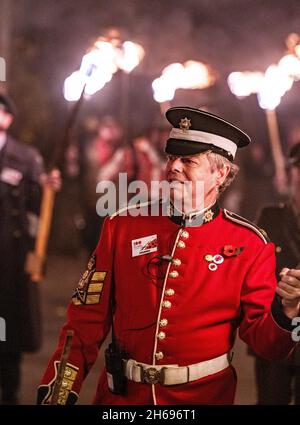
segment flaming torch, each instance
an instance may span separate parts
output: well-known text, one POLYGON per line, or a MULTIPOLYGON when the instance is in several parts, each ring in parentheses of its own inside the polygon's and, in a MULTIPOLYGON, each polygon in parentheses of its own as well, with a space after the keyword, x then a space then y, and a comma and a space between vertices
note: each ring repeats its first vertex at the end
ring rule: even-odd
POLYGON ((119 32, 113 29, 108 32, 108 37, 99 37, 87 54, 83 56, 81 63, 80 69, 74 72, 66 78, 64 85, 64 95, 66 100, 71 101, 77 101, 83 93, 90 96, 103 88, 112 79, 113 75, 119 70, 124 71, 121 77, 121 99, 120 106, 125 136, 127 131, 129 108, 129 75, 139 64, 142 60, 145 53, 143 47, 139 44, 129 41, 121 42, 119 32))
POLYGON ((189 60, 183 64, 175 63, 169 65, 163 69, 161 76, 153 81, 152 86, 154 94, 153 94, 155 101, 159 102, 163 114, 170 105, 170 101, 174 98, 176 90, 180 88, 185 89, 203 89, 213 85, 215 81, 215 77, 210 67, 200 62, 189 60))
MULTIPOLYGON (((104 87, 118 70, 122 70, 128 74, 138 65, 143 58, 144 52, 143 47, 131 41, 120 42, 118 31, 112 30, 107 37, 99 37, 91 48, 82 58, 80 69, 74 72, 65 79, 64 86, 64 96, 67 101, 76 101, 70 113, 65 132, 62 142, 57 146, 51 164, 51 168, 62 168, 64 163, 65 153, 71 142, 78 114, 85 95, 91 96, 104 87)), ((49 187, 44 187, 38 233, 35 246, 35 251, 28 256, 26 270, 30 274, 33 281, 37 282, 42 279, 48 241, 53 212, 55 193, 53 189, 49 187)), ((126 100, 122 101, 127 105, 126 100)))
POLYGON ((91 49, 82 58, 80 69, 74 72, 66 78, 64 85, 64 96, 67 101, 75 101, 79 100, 82 91, 84 88, 84 93, 90 96, 100 90, 111 80, 113 76, 118 70, 122 70, 126 73, 129 73, 140 63, 144 56, 144 50, 142 46, 131 41, 120 42, 118 31, 109 32, 109 37, 99 37, 96 41, 91 49))
POLYGON ((285 168, 285 163, 280 140, 276 111, 276 107, 280 104, 281 100, 285 93, 291 89, 294 82, 300 78, 300 51, 299 36, 295 45, 295 34, 291 34, 287 40, 287 45, 291 51, 292 39, 294 40, 293 47, 293 51, 286 55, 279 61, 277 65, 270 65, 264 73, 260 72, 233 72, 228 77, 228 84, 232 93, 239 98, 245 97, 251 94, 257 94, 259 106, 265 110, 267 124, 273 159, 275 167, 275 180, 277 189, 280 194, 285 194, 287 189, 287 178, 285 168))

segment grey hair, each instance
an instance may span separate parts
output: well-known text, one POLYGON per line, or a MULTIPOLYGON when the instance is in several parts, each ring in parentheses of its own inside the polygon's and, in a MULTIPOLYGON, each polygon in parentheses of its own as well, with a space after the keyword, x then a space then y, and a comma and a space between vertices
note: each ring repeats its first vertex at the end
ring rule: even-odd
POLYGON ((210 165, 213 171, 215 169, 219 170, 223 168, 227 165, 231 168, 227 176, 224 181, 220 186, 218 189, 218 196, 222 193, 228 188, 235 178, 239 170, 239 166, 233 163, 223 156, 211 151, 207 151, 206 154, 210 164, 210 165))

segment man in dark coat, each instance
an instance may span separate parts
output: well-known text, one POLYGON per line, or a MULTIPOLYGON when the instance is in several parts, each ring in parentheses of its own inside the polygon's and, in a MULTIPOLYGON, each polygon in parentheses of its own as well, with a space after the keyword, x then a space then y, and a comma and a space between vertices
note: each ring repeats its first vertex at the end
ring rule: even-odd
MULTIPOLYGON (((291 268, 295 268, 300 261, 300 142, 293 146, 290 152, 289 159, 290 194, 289 201, 275 206, 266 207, 261 211, 258 222, 258 225, 267 231, 269 237, 275 246, 277 260, 276 267, 276 274, 279 279, 279 274, 283 267, 291 268)), ((258 395, 258 404, 288 404, 294 399, 295 404, 300 404, 300 350, 298 346, 288 360, 275 362, 269 362, 261 358, 257 357, 255 361, 255 367, 258 395)))
POLYGON ((34 240, 37 228, 41 190, 41 184, 47 180, 44 170, 42 157, 35 149, 20 143, 6 133, 12 123, 15 115, 15 107, 9 98, 0 94, 0 311, 1 323, 6 326, 1 335, 5 334, 5 338, 0 338, 0 378, 1 400, 2 404, 18 404, 17 393, 20 382, 20 368, 22 352, 34 352, 40 347, 41 342, 39 301, 37 285, 31 282, 29 277, 24 270, 24 266, 27 254, 34 246, 34 240))

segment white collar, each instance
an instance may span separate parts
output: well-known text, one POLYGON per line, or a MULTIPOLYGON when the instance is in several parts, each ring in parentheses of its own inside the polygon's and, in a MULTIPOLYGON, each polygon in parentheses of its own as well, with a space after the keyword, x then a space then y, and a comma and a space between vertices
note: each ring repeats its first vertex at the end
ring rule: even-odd
POLYGON ((201 210, 196 211, 192 211, 188 213, 185 213, 180 210, 174 206, 173 202, 170 199, 170 205, 171 209, 170 214, 174 213, 174 210, 178 210, 176 211, 179 212, 183 218, 183 219, 191 221, 192 220, 196 217, 200 215, 202 215, 207 211, 212 208, 213 204, 214 206, 216 202, 216 199, 213 203, 201 210))

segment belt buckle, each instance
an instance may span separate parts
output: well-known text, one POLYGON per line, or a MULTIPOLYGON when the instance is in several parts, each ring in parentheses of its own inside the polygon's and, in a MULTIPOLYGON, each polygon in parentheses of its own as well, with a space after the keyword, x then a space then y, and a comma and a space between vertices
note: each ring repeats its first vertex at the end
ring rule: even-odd
POLYGON ((157 369, 154 367, 148 367, 150 368, 143 369, 142 372, 142 378, 143 382, 145 382, 151 384, 163 383, 164 375, 164 368, 158 369, 157 369))

